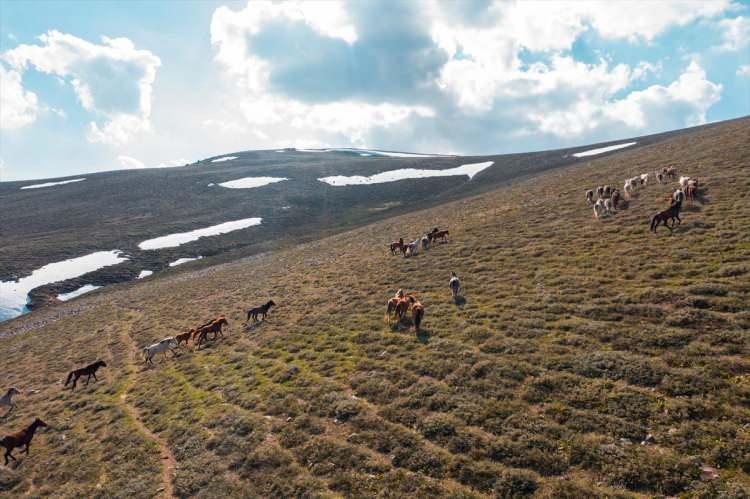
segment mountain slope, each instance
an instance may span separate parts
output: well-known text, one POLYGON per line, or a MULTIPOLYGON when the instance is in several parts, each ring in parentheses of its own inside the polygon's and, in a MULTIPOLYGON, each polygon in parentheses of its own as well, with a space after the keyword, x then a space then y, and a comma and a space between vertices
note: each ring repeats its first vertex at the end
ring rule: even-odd
MULTIPOLYGON (((101 286, 134 279, 144 270, 157 272, 169 269, 169 263, 182 258, 210 257, 195 265, 208 265, 316 239, 396 215, 484 192, 523 177, 586 160, 572 154, 611 143, 549 151, 481 157, 363 157, 352 152, 254 151, 232 153, 233 160, 216 162, 214 157, 183 168, 118 171, 74 177, 85 181, 37 189, 20 189, 39 182, 0 182, 0 280, 5 281, 25 276, 47 264, 100 251, 123 250, 130 260, 74 278, 39 287, 31 293, 32 308, 52 302, 58 293, 69 293, 85 285, 101 286), (467 176, 419 179, 367 186, 332 187, 321 182, 317 178, 335 175, 370 175, 402 168, 443 169, 491 160, 495 164, 469 181, 467 176), (262 225, 218 236, 208 237, 177 247, 143 251, 137 245, 144 240, 252 217, 263 217, 262 225), (284 177, 290 179, 255 189, 228 189, 212 185, 249 176, 284 177)), ((632 148, 644 147, 677 135, 694 133, 717 125, 708 126, 636 138, 632 148)))
POLYGON ((619 497, 689 494, 705 497, 740 497, 750 488, 750 360, 749 272, 750 218, 748 163, 750 132, 747 120, 720 125, 653 145, 562 168, 484 194, 386 220, 299 247, 149 282, 132 283, 0 326, 0 335, 31 328, 23 334, 1 339, 5 382, 25 392, 16 411, 0 423, 3 435, 40 415, 52 428, 41 431, 19 467, 0 473, 0 491, 11 494, 104 497, 147 497, 159 490, 171 473, 163 446, 177 459, 173 487, 178 496, 295 496, 476 497, 533 494, 545 497, 619 497), (621 185, 623 179, 670 163, 701 180, 703 199, 687 206, 675 234, 647 232, 650 215, 664 206, 673 186, 650 185, 614 216, 595 221, 582 191, 600 184, 621 185), (145 370, 135 355, 144 345, 185 330, 218 313, 227 313, 232 328, 225 338, 145 370), (391 330, 383 320, 383 302, 399 288, 416 293, 427 307, 423 332, 391 330), (385 244, 400 236, 414 237, 433 226, 449 227, 452 239, 412 258, 390 257, 385 244), (101 356, 108 362, 97 382, 71 393, 61 391, 60 381, 69 370, 101 356), (243 333, 244 310, 272 298, 279 304, 264 324, 243 333), (466 304, 454 305, 446 283, 452 269, 463 279, 466 304), (717 468, 718 479, 701 481, 701 466, 717 468))

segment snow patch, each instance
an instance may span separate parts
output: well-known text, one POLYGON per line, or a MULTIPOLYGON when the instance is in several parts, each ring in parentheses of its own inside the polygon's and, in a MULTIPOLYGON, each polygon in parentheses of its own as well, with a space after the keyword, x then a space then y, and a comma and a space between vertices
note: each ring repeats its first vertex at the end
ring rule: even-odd
POLYGON ((493 161, 461 165, 458 167, 442 170, 408 169, 400 169, 379 173, 368 177, 360 176, 334 176, 319 178, 318 180, 333 186, 360 185, 367 185, 397 181, 407 179, 466 175, 471 180, 477 174, 492 165, 493 161))

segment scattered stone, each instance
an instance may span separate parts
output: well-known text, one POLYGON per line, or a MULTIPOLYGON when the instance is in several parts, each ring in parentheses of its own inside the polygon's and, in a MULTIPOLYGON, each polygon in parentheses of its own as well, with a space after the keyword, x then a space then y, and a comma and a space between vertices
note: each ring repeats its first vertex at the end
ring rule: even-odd
POLYGON ((709 466, 702 466, 700 469, 700 474, 701 480, 708 481, 716 479, 720 476, 718 471, 715 467, 709 466))

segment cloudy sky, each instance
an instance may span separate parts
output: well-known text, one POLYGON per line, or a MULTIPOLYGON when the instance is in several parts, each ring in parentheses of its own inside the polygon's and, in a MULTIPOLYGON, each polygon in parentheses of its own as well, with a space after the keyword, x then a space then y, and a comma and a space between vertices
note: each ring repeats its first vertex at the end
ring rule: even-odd
POLYGON ((179 1, 0 1, 0 180, 56 177, 112 169, 179 165, 209 156, 247 149, 340 146, 423 152, 472 154, 529 151, 615 139, 737 117, 750 114, 750 3, 746 0, 555 1, 423 0, 244 2, 207 0, 179 1))

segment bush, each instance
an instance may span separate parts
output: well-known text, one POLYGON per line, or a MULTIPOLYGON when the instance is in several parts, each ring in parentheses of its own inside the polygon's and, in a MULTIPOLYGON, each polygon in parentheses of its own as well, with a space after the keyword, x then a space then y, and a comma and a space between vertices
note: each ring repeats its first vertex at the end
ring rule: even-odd
POLYGON ((522 498, 530 496, 536 491, 538 487, 537 480, 534 474, 530 472, 521 470, 506 470, 497 478, 494 489, 495 497, 503 499, 509 499, 522 498))

